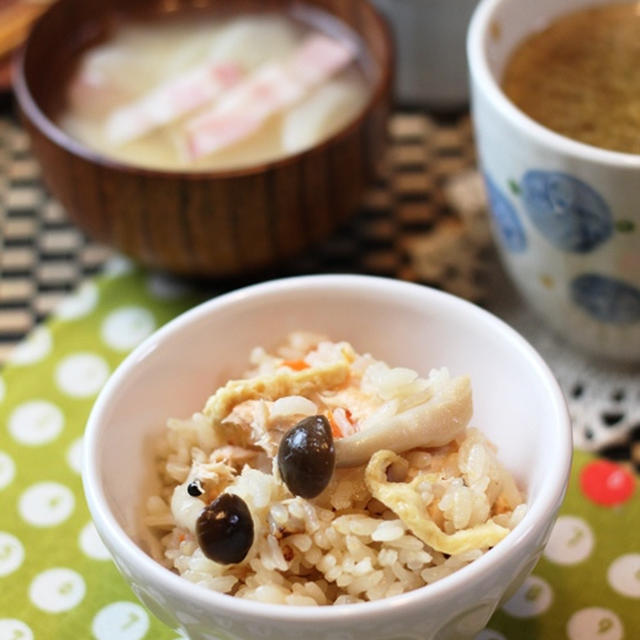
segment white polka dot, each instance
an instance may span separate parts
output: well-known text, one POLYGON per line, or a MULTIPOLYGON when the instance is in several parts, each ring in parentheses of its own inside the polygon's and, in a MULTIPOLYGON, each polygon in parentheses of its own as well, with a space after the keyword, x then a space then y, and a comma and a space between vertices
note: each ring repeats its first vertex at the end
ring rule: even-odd
POLYGON ((9 357, 9 361, 15 365, 29 365, 39 361, 45 358, 51 350, 52 344, 52 339, 48 328, 44 326, 40 326, 34 330, 31 334, 12 351, 9 357))
POLYGON ((496 631, 489 628, 488 627, 475 636, 474 640, 506 640, 504 635, 496 631))
POLYGON ((147 283, 148 289, 153 297, 164 300, 171 300, 179 298, 185 295, 190 291, 190 287, 181 279, 165 274, 154 273, 149 276, 147 283))
POLYGON ((102 324, 101 333, 103 341, 112 348, 119 351, 127 351, 135 347, 153 332, 155 328, 155 321, 152 314, 146 309, 139 307, 125 307, 110 313, 102 324))
POLYGON ((609 566, 608 573, 608 581, 613 589, 624 596, 632 598, 640 598, 640 554, 627 554, 619 557, 609 566))
POLYGON ((44 482, 35 484, 28 488, 20 497, 18 505, 19 511, 23 519, 31 525, 39 527, 48 527, 55 526, 65 521, 73 512, 75 505, 75 499, 72 491, 63 485, 52 482, 44 482))
POLYGON ((9 417, 8 428, 14 439, 22 444, 32 446, 47 444, 57 438, 64 426, 64 415, 56 405, 44 400, 33 400, 17 406, 9 417))
POLYGON ((95 395, 106 381, 109 375, 109 368, 104 359, 97 355, 89 353, 75 353, 64 358, 56 368, 55 376, 56 382, 61 391, 75 398, 80 398, 95 395))
POLYGON ((523 584, 513 596, 503 606, 503 610, 510 615, 517 618, 528 618, 537 616, 545 612, 551 605, 553 598, 553 593, 548 583, 537 576, 533 575, 527 578, 523 584))
POLYGON ((83 448, 83 442, 82 438, 74 440, 68 450, 66 458, 69 465, 72 470, 81 475, 82 470, 83 448))
POLYGON ((149 628, 149 618, 147 613, 140 605, 130 602, 123 601, 113 603, 101 609, 95 617, 92 624, 92 632, 97 640, 140 640, 145 636, 149 628))
POLYGON ((32 630, 21 620, 6 618, 4 619, 0 619, 0 640, 33 640, 34 636, 32 630))
POLYGON ((126 274, 133 270, 133 262, 128 258, 122 255, 115 255, 104 264, 102 274, 107 277, 114 277, 126 274))
POLYGON ((15 476, 15 465, 11 457, 4 452, 0 451, 0 491, 11 484, 15 476))
POLYGON ((5 576, 15 571, 22 565, 24 558, 24 548, 21 542, 14 536, 5 532, 0 532, 0 577, 5 576))
POLYGON ((622 623, 615 613, 607 609, 596 607, 581 609, 572 615, 567 624, 567 634, 570 640, 622 640, 624 633, 622 623))
POLYGON ((111 556, 101 539, 93 523, 89 522, 81 531, 78 539, 79 545, 84 554, 93 559, 98 560, 110 560, 111 556))
POLYGON ((55 310, 55 316, 62 320, 71 320, 85 316, 89 313, 96 307, 98 300, 98 288, 93 282, 86 282, 79 287, 74 293, 65 297, 55 310))
POLYGON ((38 574, 32 582, 29 589, 29 596, 34 605, 45 612, 56 613, 70 610, 79 604, 85 596, 86 588, 83 578, 75 571, 65 568, 53 568, 38 574))
POLYGON ((571 565, 579 563, 587 559, 593 550, 594 544, 594 535, 589 525, 583 519, 572 516, 560 516, 554 526, 548 543, 544 551, 544 556, 552 562, 563 565, 571 565))
POLYGON ((4 381, 2 377, 0 377, 0 402, 1 404, 4 400, 6 393, 6 386, 4 381))

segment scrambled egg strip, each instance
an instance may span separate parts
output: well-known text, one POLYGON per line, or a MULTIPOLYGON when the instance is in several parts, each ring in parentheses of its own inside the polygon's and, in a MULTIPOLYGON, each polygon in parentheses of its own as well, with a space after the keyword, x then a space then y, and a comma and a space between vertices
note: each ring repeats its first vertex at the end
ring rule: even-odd
POLYGON ((255 400, 260 399, 272 401, 284 396, 295 395, 306 395, 316 390, 336 387, 346 382, 349 376, 350 366, 347 359, 321 367, 315 367, 298 371, 283 369, 272 375, 265 375, 247 379, 232 380, 219 389, 207 401, 203 413, 212 419, 213 423, 220 423, 232 410, 235 406, 248 400, 255 400))
POLYGON ((459 554, 472 549, 492 547, 499 542, 509 533, 509 529, 498 525, 491 520, 482 524, 450 534, 444 533, 431 518, 420 497, 417 487, 420 483, 428 481, 433 474, 420 474, 409 483, 392 483, 387 480, 386 471, 393 462, 401 458, 391 450, 382 450, 374 454, 365 469, 365 482, 372 495, 390 509, 394 511, 415 536, 437 551, 451 555, 459 554))

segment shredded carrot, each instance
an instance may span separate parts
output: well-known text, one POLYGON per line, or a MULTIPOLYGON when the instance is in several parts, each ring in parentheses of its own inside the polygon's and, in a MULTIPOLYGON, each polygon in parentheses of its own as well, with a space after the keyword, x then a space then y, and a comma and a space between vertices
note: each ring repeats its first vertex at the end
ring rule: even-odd
POLYGON ((287 367, 296 371, 300 371, 308 368, 311 366, 303 360, 285 360, 282 364, 287 367))
POLYGON ((329 423, 331 427, 333 438, 342 438, 343 436, 342 431, 336 422, 333 416, 333 413, 329 408, 328 413, 328 417, 329 423))
POLYGON ((186 535, 183 533, 181 533, 178 537, 178 539, 180 543, 184 541, 186 539, 186 535))

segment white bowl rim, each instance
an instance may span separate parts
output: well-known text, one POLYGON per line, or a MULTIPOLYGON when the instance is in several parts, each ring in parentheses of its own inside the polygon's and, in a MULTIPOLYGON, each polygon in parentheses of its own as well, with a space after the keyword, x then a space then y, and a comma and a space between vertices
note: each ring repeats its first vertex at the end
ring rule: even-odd
POLYGON ((108 380, 92 409, 85 431, 82 476, 85 494, 92 517, 107 545, 114 548, 124 564, 136 567, 138 575, 143 575, 147 583, 157 585, 209 610, 213 608, 257 622, 266 620, 284 622, 330 622, 343 624, 355 618, 383 615, 391 609, 396 612, 422 606, 426 602, 455 596, 456 591, 465 588, 471 580, 482 581, 483 573, 502 558, 517 554, 522 541, 537 535, 548 523, 548 517, 562 501, 568 480, 573 452, 570 418, 564 396, 554 376, 540 355, 520 334, 494 315, 469 302, 450 294, 421 285, 375 276, 335 274, 290 277, 253 285, 213 298, 181 314, 154 333, 129 354, 108 380), (403 292, 409 297, 422 296, 426 302, 436 297, 440 303, 455 311, 473 315, 499 332, 527 359, 548 390, 550 402, 558 424, 556 441, 549 445, 549 472, 542 483, 537 500, 530 505, 524 518, 507 537, 477 560, 437 582, 403 594, 371 602, 314 607, 263 603, 222 594, 194 584, 165 568, 143 551, 123 530, 108 507, 99 479, 97 460, 101 415, 108 405, 112 393, 125 380, 131 370, 168 336, 180 332, 193 321, 255 296, 267 296, 300 288, 322 290, 350 290, 364 288, 386 292, 403 292))
POLYGON ((505 3, 520 0, 481 0, 474 11, 468 30, 467 41, 467 55, 471 81, 475 80, 485 96, 499 113, 523 135, 534 139, 558 153, 578 160, 591 162, 595 164, 627 169, 640 169, 640 155, 603 149, 577 141, 557 133, 535 121, 518 108, 507 98, 490 70, 484 44, 496 10, 505 3))

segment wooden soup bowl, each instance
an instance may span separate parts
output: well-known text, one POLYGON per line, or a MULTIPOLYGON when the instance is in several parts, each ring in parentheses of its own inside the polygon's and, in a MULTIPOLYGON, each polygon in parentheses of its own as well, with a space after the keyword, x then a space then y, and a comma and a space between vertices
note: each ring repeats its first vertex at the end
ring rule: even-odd
POLYGON ((303 3, 288 0, 59 0, 38 20, 18 57, 14 86, 20 111, 48 188, 65 207, 71 219, 93 239, 112 246, 147 265, 189 275, 228 276, 272 266, 324 239, 357 208, 367 182, 371 179, 383 153, 391 92, 392 46, 387 24, 366 0, 307 0, 303 3), (236 170, 218 171, 167 171, 129 166, 92 150, 61 130, 54 122, 64 104, 65 89, 82 50, 108 38, 119 23, 136 18, 155 19, 169 13, 206 12, 233 13, 299 9, 311 25, 329 33, 349 27, 348 34, 357 34, 362 44, 359 62, 371 85, 371 94, 361 114, 337 133, 308 150, 278 160, 236 170))

